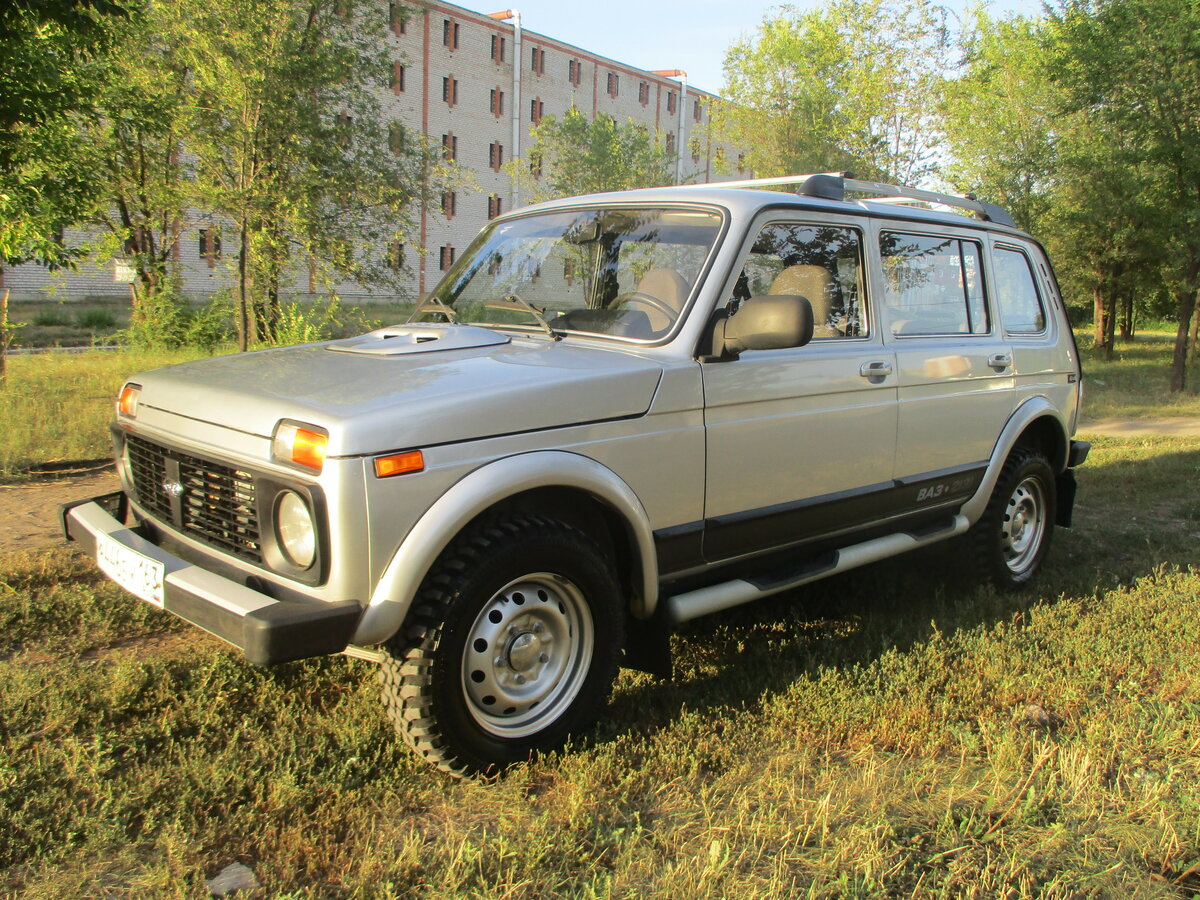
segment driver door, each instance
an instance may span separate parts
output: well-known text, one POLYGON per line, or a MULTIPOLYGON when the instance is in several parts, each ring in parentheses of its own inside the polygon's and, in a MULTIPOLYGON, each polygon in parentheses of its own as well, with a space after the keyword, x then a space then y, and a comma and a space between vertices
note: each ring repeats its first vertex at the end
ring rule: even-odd
POLYGON ((864 229, 852 218, 831 217, 827 219, 781 219, 764 223, 748 250, 729 307, 752 295, 800 293, 814 308, 814 339, 805 347, 742 353, 739 359, 703 364, 707 448, 704 556, 709 561, 726 560, 845 531, 888 515, 894 496, 892 477, 897 427, 896 361, 868 314, 864 229))

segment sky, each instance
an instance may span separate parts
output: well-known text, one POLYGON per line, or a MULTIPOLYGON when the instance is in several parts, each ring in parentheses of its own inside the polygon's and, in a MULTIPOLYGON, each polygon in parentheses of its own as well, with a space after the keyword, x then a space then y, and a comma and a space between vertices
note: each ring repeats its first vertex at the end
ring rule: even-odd
MULTIPOLYGON (((687 71, 689 85, 718 94, 724 85, 723 64, 728 45, 745 35, 752 35, 767 13, 778 10, 780 4, 748 0, 542 0, 508 0, 486 8, 476 0, 450 0, 482 14, 515 7, 521 14, 522 27, 642 69, 681 69, 687 71)), ((1041 12, 1042 0, 995 0, 989 5, 994 14, 1018 13, 1033 16, 1041 12)), ((948 0, 945 5, 960 15, 971 0, 948 0)), ((805 10, 818 4, 812 0, 797 0, 792 5, 805 10)))

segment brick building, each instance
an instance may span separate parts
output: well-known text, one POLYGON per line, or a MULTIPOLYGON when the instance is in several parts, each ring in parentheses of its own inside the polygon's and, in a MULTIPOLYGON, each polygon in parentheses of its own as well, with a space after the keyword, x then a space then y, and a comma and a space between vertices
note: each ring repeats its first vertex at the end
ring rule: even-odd
MULTIPOLYGON (((510 11, 485 14, 437 0, 419 6, 389 4, 391 70, 381 97, 383 117, 401 121, 408 132, 423 132, 469 173, 462 186, 421 209, 417 239, 424 254, 413 248, 392 248, 412 270, 405 292, 409 297, 431 288, 487 221, 524 203, 503 165, 524 155, 532 141, 530 131, 544 116, 563 114, 573 105, 590 116, 607 114, 622 122, 631 117, 657 132, 677 157, 677 175, 680 181, 713 181, 739 176, 738 156, 732 147, 720 146, 707 135, 710 94, 688 86, 682 71, 654 72, 638 69, 524 28, 510 11)), ((2 284, 17 300, 53 294, 68 299, 89 296, 128 296, 128 285, 115 282, 112 263, 102 267, 84 264, 77 271, 50 274, 34 264, 6 270, 2 284)), ((233 262, 204 216, 195 216, 184 228, 176 257, 185 293, 198 300, 232 283, 229 267, 233 262)), ((396 300, 394 294, 374 295, 358 284, 341 284, 338 293, 359 302, 396 300)), ((298 273, 294 290, 302 295, 310 289, 304 274, 298 273)))

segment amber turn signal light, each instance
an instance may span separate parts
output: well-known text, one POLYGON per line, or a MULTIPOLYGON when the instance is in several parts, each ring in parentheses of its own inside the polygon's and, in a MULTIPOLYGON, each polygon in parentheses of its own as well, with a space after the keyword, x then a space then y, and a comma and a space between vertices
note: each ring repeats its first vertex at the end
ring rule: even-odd
POLYGON ((140 385, 129 383, 122 388, 117 405, 118 413, 122 416, 129 418, 136 418, 138 409, 138 405, 141 389, 140 385))
POLYGON ((276 428, 272 446, 272 453, 277 460, 320 473, 325 460, 328 442, 328 435, 323 429, 294 422, 282 421, 276 428))
POLYGON ((377 477, 384 478, 418 472, 424 470, 423 451, 415 450, 375 458, 374 466, 377 477))

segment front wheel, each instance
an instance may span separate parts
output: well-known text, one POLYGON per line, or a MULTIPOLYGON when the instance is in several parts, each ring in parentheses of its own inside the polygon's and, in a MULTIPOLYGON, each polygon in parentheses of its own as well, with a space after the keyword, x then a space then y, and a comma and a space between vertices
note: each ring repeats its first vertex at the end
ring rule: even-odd
POLYGON ((1056 512, 1055 479, 1048 460, 1040 450, 1016 447, 1005 462, 984 514, 972 529, 976 559, 982 573, 1003 589, 1014 590, 1024 585, 1034 577, 1048 551, 1053 532, 1056 512))
POLYGON ((570 735, 589 727, 606 699, 614 679, 623 638, 623 615, 612 565, 591 537, 564 523, 533 516, 512 515, 478 527, 456 540, 443 554, 418 593, 409 629, 388 645, 381 671, 384 705, 405 742, 432 764, 454 775, 489 773, 561 746, 570 735))

